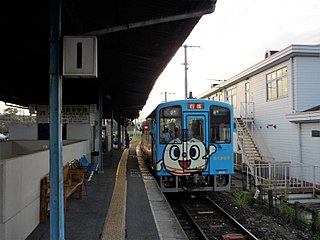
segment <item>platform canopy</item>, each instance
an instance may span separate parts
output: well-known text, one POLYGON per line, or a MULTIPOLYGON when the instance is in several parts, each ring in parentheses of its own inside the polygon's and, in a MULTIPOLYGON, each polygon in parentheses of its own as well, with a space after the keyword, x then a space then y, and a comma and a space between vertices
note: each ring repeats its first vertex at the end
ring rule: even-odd
MULTIPOLYGON (((146 102, 156 80, 161 73, 203 15, 214 12, 216 0, 135 0, 125 1, 113 0, 109 1, 95 0, 61 0, 62 17, 61 24, 62 36, 70 35, 74 36, 96 36, 98 44, 98 78, 69 78, 63 79, 63 104, 99 104, 99 90, 102 94, 103 108, 103 118, 110 118, 112 109, 115 118, 124 119, 135 119, 146 102)), ((50 57, 49 53, 50 45, 49 41, 50 19, 50 0, 43 1, 4 1, 1 6, 1 70, 0 100, 28 107, 31 104, 49 104, 49 69, 50 57)))

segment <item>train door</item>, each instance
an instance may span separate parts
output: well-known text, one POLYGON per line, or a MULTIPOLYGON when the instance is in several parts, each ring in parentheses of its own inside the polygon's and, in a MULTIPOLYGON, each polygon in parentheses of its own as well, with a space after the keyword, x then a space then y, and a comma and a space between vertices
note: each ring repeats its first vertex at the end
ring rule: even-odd
POLYGON ((209 170, 206 168, 207 164, 207 159, 203 158, 206 154, 207 143, 206 125, 207 115, 186 115, 186 119, 185 124, 186 130, 183 147, 183 151, 184 155, 183 159, 185 160, 184 164, 184 168, 185 172, 196 173, 206 172, 209 170))

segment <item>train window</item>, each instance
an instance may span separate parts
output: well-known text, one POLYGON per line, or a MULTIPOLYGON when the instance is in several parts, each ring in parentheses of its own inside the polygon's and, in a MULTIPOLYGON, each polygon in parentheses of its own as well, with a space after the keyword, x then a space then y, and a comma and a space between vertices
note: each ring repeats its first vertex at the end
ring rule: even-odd
POLYGON ((159 120, 160 128, 160 143, 167 143, 176 138, 180 138, 181 126, 181 115, 182 111, 180 106, 172 106, 174 107, 169 107, 161 109, 160 112, 160 122, 159 120))
POLYGON ((228 108, 212 105, 210 108, 210 139, 211 143, 230 143, 231 141, 231 136, 230 115, 230 111, 228 108))
POLYGON ((204 141, 204 121, 203 119, 195 118, 190 119, 192 118, 188 119, 188 128, 191 135, 189 138, 195 138, 201 141, 204 141))

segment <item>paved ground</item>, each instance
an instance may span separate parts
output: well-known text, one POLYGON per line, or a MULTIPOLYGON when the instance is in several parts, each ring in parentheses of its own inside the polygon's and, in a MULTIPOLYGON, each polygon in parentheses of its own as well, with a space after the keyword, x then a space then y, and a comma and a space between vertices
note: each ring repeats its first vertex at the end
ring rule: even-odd
MULTIPOLYGON (((109 153, 104 155, 104 173, 95 173, 91 181, 85 183, 85 192, 82 200, 79 200, 72 196, 67 200, 67 209, 65 219, 65 239, 87 239, 85 240, 93 239, 100 239, 103 229, 104 223, 107 213, 114 187, 117 166, 122 154, 123 150, 114 150, 112 158, 109 153)), ((50 240, 50 223, 49 218, 45 224, 39 224, 37 228, 28 236, 27 240, 50 240)))
MULTIPOLYGON (((70 240, 78 239, 93 240, 104 239, 119 240, 125 239, 134 240, 140 239, 147 240, 158 240, 179 239, 183 240, 187 239, 181 227, 160 190, 156 181, 150 177, 147 166, 140 153, 136 155, 136 148, 137 144, 131 144, 130 149, 114 150, 112 157, 109 153, 104 156, 104 172, 95 174, 90 182, 86 182, 84 195, 82 201, 73 196, 68 199, 65 220, 65 239, 70 240)), ((27 240, 50 240, 50 224, 48 219, 45 224, 39 224, 37 228, 31 233, 27 240)))

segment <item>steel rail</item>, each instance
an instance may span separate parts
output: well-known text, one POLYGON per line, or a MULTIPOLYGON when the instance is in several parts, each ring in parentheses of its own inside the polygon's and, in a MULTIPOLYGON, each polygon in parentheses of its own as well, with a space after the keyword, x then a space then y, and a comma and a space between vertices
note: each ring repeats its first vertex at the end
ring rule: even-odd
POLYGON ((205 197, 223 214, 230 220, 238 226, 239 230, 241 230, 242 233, 248 236, 249 239, 256 240, 260 240, 255 236, 247 229, 235 219, 222 208, 208 196, 206 195, 205 197))
POLYGON ((180 202, 182 201, 178 201, 178 202, 183 209, 185 213, 188 217, 191 222, 195 227, 198 232, 202 238, 202 239, 209 240, 209 239, 206 235, 205 233, 197 223, 189 212, 185 207, 183 203, 180 202))

